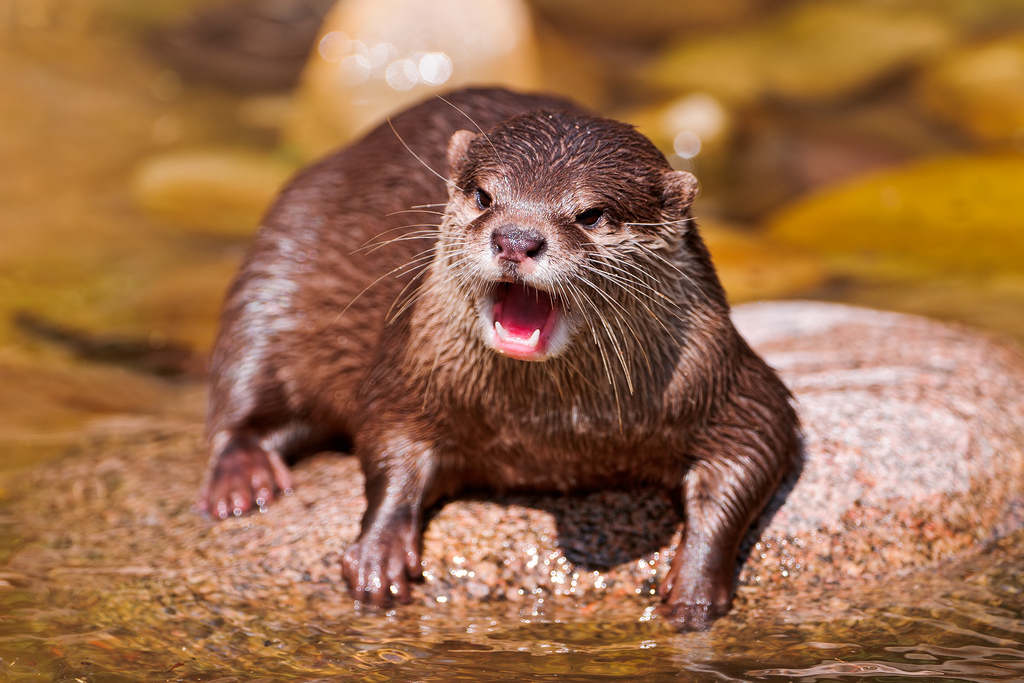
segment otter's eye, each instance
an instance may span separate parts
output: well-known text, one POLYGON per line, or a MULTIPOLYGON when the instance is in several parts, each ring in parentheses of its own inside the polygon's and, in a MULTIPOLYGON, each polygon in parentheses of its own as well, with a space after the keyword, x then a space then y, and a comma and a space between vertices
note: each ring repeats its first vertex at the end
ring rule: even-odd
POLYGON ((575 222, 578 224, 589 228, 597 225, 604 215, 603 210, 595 208, 582 212, 575 217, 575 222))
POLYGON ((491 196, 481 188, 477 187, 473 192, 476 205, 481 210, 486 210, 491 206, 492 202, 491 196))

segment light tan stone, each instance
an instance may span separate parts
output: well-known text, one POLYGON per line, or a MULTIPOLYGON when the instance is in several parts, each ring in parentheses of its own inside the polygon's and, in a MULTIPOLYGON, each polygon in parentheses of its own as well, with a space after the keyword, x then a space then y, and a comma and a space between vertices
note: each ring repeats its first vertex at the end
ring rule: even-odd
POLYGON ((503 85, 518 89, 535 90, 540 84, 539 67, 530 13, 521 0, 434 0, 428 3, 417 0, 348 0, 338 3, 325 20, 317 47, 309 59, 285 133, 286 140, 306 157, 318 156, 381 122, 387 115, 401 110, 434 93, 474 84, 503 85))
POLYGON ((137 168, 133 180, 133 191, 138 202, 146 208, 175 218, 184 228, 198 232, 245 236, 254 232, 260 218, 280 188, 290 176, 294 167, 275 158, 247 151, 223 150, 195 150, 162 154, 148 158, 137 168))

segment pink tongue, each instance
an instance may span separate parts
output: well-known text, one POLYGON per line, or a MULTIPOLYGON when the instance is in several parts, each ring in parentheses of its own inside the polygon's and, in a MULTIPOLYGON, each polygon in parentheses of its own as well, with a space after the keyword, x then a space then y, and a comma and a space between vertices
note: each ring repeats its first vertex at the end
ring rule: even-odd
POLYGON ((504 284, 498 294, 495 318, 510 335, 517 338, 528 338, 537 330, 542 330, 552 309, 552 301, 550 296, 544 292, 518 284, 504 284))

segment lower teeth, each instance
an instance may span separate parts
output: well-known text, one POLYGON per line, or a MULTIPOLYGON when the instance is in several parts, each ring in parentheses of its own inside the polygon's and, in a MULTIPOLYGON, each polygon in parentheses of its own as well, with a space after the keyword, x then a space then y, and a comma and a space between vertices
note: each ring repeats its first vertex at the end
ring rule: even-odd
POLYGON ((506 329, 502 326, 500 322, 495 321, 495 327, 499 340, 508 343, 516 343, 528 347, 532 349, 536 349, 539 343, 540 333, 539 329, 534 330, 530 337, 526 339, 512 337, 506 329))

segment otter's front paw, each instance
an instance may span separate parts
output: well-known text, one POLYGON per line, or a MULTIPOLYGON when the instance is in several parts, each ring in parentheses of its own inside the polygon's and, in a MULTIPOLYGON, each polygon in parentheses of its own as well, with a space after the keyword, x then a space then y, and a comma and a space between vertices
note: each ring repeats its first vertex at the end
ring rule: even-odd
POLYGON ((667 620, 676 630, 682 632, 707 630, 715 618, 725 615, 728 610, 729 604, 717 604, 694 602, 687 602, 673 603, 664 600, 657 609, 657 613, 667 620))
POLYGON ((694 576, 695 572, 674 572, 670 570, 669 575, 659 588, 663 601, 656 611, 678 631, 698 631, 707 630, 715 619, 727 613, 731 602, 731 583, 728 579, 694 576))
POLYGON ((279 493, 290 494, 292 486, 292 481, 286 465, 277 453, 269 453, 258 445, 237 443, 229 446, 213 462, 197 498, 196 507, 199 511, 221 519, 227 518, 229 514, 240 515, 254 507, 262 508, 279 493))
POLYGON ((410 533, 397 533, 385 531, 381 533, 366 533, 346 549, 342 561, 342 571, 354 599, 379 607, 388 606, 394 601, 405 604, 412 601, 410 582, 422 578, 422 572, 418 537, 410 533))

